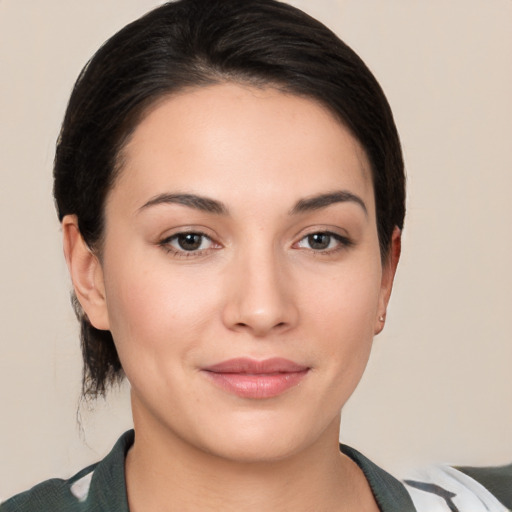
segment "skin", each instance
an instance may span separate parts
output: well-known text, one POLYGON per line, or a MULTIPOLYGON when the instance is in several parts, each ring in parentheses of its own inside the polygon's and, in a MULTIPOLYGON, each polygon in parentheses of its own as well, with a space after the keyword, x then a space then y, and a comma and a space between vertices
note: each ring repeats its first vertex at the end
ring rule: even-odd
POLYGON ((226 83, 187 91, 159 102, 142 120, 123 151, 123 171, 107 197, 105 238, 100 256, 92 253, 81 239, 74 215, 63 219, 64 249, 77 296, 94 327, 111 330, 130 385, 136 440, 127 457, 126 472, 130 510, 142 510, 378 510, 361 470, 337 449, 341 409, 359 382, 369 357, 373 336, 381 330, 400 250, 400 231, 394 231, 389 259, 382 264, 377 234, 374 198, 369 163, 357 140, 325 109, 314 101, 269 89, 259 89, 226 83), (309 368, 301 382, 273 398, 243 398, 218 387, 202 369, 235 357, 288 359, 309 368), (176 194, 200 196, 222 203, 222 211, 206 211, 187 200, 176 200, 176 194), (183 232, 201 233, 199 250, 183 250, 183 232), (300 205, 314 197, 332 194, 326 204, 301 209, 300 205), (324 244, 313 245, 315 232, 324 244))

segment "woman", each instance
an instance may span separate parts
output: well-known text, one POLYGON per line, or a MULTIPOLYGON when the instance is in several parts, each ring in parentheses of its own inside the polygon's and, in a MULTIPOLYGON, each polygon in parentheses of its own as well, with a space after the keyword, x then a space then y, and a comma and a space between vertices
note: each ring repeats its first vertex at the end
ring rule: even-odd
POLYGON ((404 486, 350 447, 337 448, 340 411, 362 375, 374 335, 382 330, 399 254, 404 212, 404 174, 399 142, 389 107, 376 81, 358 57, 322 25, 293 8, 270 0, 244 2, 184 0, 163 6, 125 28, 102 47, 79 78, 66 113, 55 161, 55 196, 64 236, 64 249, 76 296, 75 306, 81 322, 84 363, 84 392, 95 397, 126 374, 131 386, 135 430, 124 435, 107 458, 66 481, 49 481, 7 502, 1 510, 309 510, 414 510, 404 486))

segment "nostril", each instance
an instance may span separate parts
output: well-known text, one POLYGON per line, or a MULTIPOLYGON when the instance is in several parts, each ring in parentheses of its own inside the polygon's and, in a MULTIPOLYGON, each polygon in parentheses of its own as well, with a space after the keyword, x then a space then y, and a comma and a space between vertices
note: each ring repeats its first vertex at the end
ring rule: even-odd
MULTIPOLYGON (((235 327, 241 329, 245 330, 246 329, 250 329, 252 330, 253 328, 250 323, 238 322, 235 325, 235 327)), ((272 329, 276 329, 280 330, 286 328, 287 324, 287 322, 280 322, 269 328, 272 329)))

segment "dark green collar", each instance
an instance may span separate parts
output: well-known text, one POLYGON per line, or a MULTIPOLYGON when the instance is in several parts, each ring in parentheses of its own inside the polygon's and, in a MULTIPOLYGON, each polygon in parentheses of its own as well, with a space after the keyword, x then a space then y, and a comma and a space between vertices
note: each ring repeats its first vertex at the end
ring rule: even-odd
POLYGON ((94 504, 94 508, 86 508, 83 510, 98 512, 129 512, 128 508, 125 476, 124 472, 126 455, 134 441, 134 430, 129 430, 122 435, 116 443, 109 454, 95 467, 86 503, 94 504))
POLYGON ((340 444, 340 451, 349 457, 360 467, 368 481, 375 498, 382 512, 415 512, 416 510, 411 498, 402 483, 382 469, 356 450, 346 445, 340 444))

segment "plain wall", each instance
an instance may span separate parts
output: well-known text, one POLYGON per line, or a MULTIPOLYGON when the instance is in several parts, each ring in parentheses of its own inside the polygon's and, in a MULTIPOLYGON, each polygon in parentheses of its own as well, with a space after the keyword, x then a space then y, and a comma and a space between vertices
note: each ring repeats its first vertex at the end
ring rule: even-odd
MULTIPOLYGON (((402 259, 384 333, 377 337, 367 373, 343 412, 342 439, 398 475, 409 467, 435 462, 470 464, 498 464, 512 461, 512 341, 510 331, 512 312, 512 127, 512 2, 508 0, 297 0, 292 2, 327 23, 362 57, 376 75, 391 102, 402 139, 408 175, 408 213, 402 259)), ((76 322, 69 303, 70 285, 61 251, 60 232, 51 197, 51 172, 55 140, 73 82, 85 62, 105 39, 128 22, 159 3, 151 0, 0 0, 0 426, 0 499, 52 476, 66 477, 106 454, 120 433, 131 426, 127 385, 93 406, 79 403, 81 365, 76 322)))

